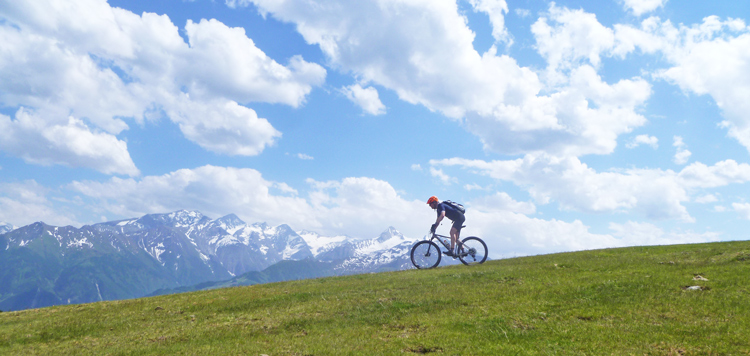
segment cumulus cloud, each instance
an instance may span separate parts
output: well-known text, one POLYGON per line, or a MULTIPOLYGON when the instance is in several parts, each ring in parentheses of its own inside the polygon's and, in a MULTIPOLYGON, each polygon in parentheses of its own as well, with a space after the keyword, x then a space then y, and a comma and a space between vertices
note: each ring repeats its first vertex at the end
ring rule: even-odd
MULTIPOLYGON (((100 145, 108 143, 101 154, 118 153, 110 160, 122 162, 120 151, 126 147, 113 137, 128 128, 128 120, 142 121, 163 113, 177 124, 188 139, 208 150, 228 155, 257 155, 281 135, 264 119, 258 118, 253 110, 241 105, 253 102, 279 103, 298 107, 313 88, 323 83, 326 73, 320 65, 306 62, 299 56, 293 56, 286 65, 279 64, 264 54, 240 28, 231 28, 216 20, 187 21, 184 29, 188 43, 179 35, 179 30, 166 15, 146 13, 139 16, 126 10, 111 7, 105 0, 83 0, 73 2, 41 1, 8 3, 0 8, 0 90, 0 104, 6 107, 26 109, 35 113, 36 125, 25 129, 41 132, 68 125, 71 116, 85 124, 77 125, 77 136, 86 135, 99 138, 100 145)), ((39 161, 75 165, 91 161, 86 152, 69 150, 68 154, 37 157, 39 161)), ((26 153, 27 146, 6 144, 3 150, 19 156, 41 155, 45 152, 26 153)), ((106 173, 133 174, 134 168, 106 169, 95 163, 88 166, 106 173)), ((20 116, 11 121, 21 121, 20 116)))
POLYGON ((386 226, 392 226, 396 227, 410 237, 420 237, 427 233, 429 226, 435 219, 434 212, 421 200, 406 200, 387 182, 373 178, 361 177, 351 177, 338 181, 319 182, 312 180, 308 181, 315 190, 310 195, 310 202, 322 225, 328 229, 332 229, 361 237, 365 237, 380 231, 386 226))
POLYGON ((255 102, 283 103, 295 107, 300 105, 313 86, 322 84, 326 72, 320 65, 306 62, 299 56, 293 56, 287 66, 283 66, 270 58, 249 39, 242 28, 231 28, 216 20, 204 20, 197 23, 188 20, 185 28, 190 48, 185 58, 179 59, 186 64, 177 75, 179 81, 190 87, 189 93, 194 96, 213 98, 217 96, 234 100, 242 103, 255 102))
POLYGON ((548 79, 554 83, 565 81, 558 71, 571 69, 584 61, 595 67, 600 65, 602 53, 608 51, 614 46, 615 40, 614 31, 600 24, 593 13, 588 13, 583 10, 573 10, 557 7, 553 2, 550 6, 548 15, 539 19, 532 25, 531 29, 536 39, 538 52, 548 61, 548 79))
POLYGON ((631 149, 639 146, 643 144, 650 146, 655 149, 659 148, 658 147, 658 138, 653 136, 645 135, 639 135, 626 144, 626 147, 631 149))
POLYGON ((53 200, 50 199, 50 189, 41 185, 32 179, 27 181, 8 183, 0 182, 0 220, 18 226, 24 226, 35 222, 40 221, 57 226, 80 225, 74 216, 64 209, 57 209, 53 200))
POLYGON ((625 9, 631 11, 635 16, 640 16, 646 13, 651 12, 655 10, 660 7, 664 6, 668 0, 623 0, 623 4, 625 9))
POLYGON ((462 236, 476 235, 482 237, 488 245, 491 258, 510 257, 534 254, 581 250, 620 246, 620 242, 611 235, 594 234, 590 232, 588 227, 579 220, 568 222, 555 219, 547 220, 530 217, 526 215, 505 210, 484 210, 480 208, 472 209, 467 217, 467 228, 462 231, 462 236))
POLYGON ((530 202, 518 202, 505 192, 498 192, 493 195, 487 196, 474 200, 469 204, 472 209, 476 208, 486 212, 499 211, 508 211, 527 215, 536 213, 536 206, 530 202))
POLYGON ((750 47, 750 27, 741 19, 729 19, 722 21, 718 16, 707 16, 701 23, 690 26, 680 24, 676 26, 668 20, 664 21, 654 16, 643 20, 639 28, 627 25, 615 25, 615 44, 611 55, 624 56, 637 50, 650 54, 661 52, 670 67, 653 72, 653 77, 663 79, 680 87, 684 92, 699 95, 709 95, 722 111, 725 119, 720 125, 727 129, 729 136, 738 140, 746 149, 750 150, 750 118, 747 114, 750 110, 750 101, 746 100, 750 87, 750 47))
POLYGON ((44 165, 49 165, 60 163, 73 167, 82 167, 91 168, 107 174, 123 174, 133 176, 140 175, 127 150, 127 144, 114 136, 105 132, 92 132, 84 122, 73 117, 69 117, 67 122, 51 125, 37 114, 21 108, 16 112, 14 120, 7 116, 0 114, 0 150, 7 152, 22 158, 27 162, 44 165))
MULTIPOLYGON (((554 68, 565 68, 571 74, 549 87, 533 70, 520 66, 511 56, 498 55, 495 47, 480 55, 473 47, 474 35, 454 2, 414 1, 362 1, 354 3, 346 1, 329 2, 294 0, 281 2, 266 0, 236 0, 229 3, 233 6, 256 6, 261 13, 293 24, 308 43, 318 45, 331 63, 343 72, 352 73, 363 82, 373 83, 396 92, 400 99, 463 121, 468 130, 478 136, 488 150, 511 154, 544 151, 560 154, 608 154, 615 148, 617 136, 644 124, 646 119, 635 111, 650 95, 652 87, 644 80, 637 77, 607 84, 596 72, 601 52, 613 46, 613 32, 599 24, 593 15, 551 6, 547 27, 549 42, 540 30, 538 47, 554 68), (571 46, 592 43, 582 51, 571 46), (555 43, 567 43, 564 47, 554 48, 555 43), (582 26, 576 27, 577 21, 585 21, 582 26), (383 30, 371 32, 373 26, 383 30)), ((493 29, 500 29, 500 18, 507 13, 505 1, 472 1, 474 9, 494 14, 493 29)))
POLYGON ((712 167, 699 162, 692 163, 681 170, 678 176, 681 185, 691 188, 712 188, 735 184, 744 183, 750 181, 750 164, 744 163, 738 163, 733 160, 726 160, 715 163, 712 167))
POLYGON ((732 208, 733 208, 735 212, 737 212, 742 219, 750 220, 750 203, 732 203, 732 208))
POLYGON ((717 202, 718 198, 713 194, 707 194, 702 196, 696 197, 694 201, 697 203, 710 203, 717 202))
POLYGON ((173 122, 177 123, 186 138, 213 152, 232 155, 244 155, 248 156, 260 154, 265 147, 272 145, 282 135, 265 119, 259 118, 254 110, 238 104, 234 101, 219 98, 208 102, 197 102, 193 100, 186 94, 179 94, 171 99, 166 112, 173 122))
POLYGON ((508 6, 505 0, 468 0, 474 9, 474 11, 487 13, 492 27, 492 35, 496 42, 507 42, 512 45, 512 39, 505 25, 505 16, 509 11, 508 6))
POLYGON ((440 182, 446 185, 449 185, 453 183, 457 183, 459 181, 454 177, 452 177, 444 173, 442 169, 438 169, 434 167, 430 167, 430 174, 434 177, 439 178, 440 182))
POLYGON ((144 177, 140 179, 125 179, 114 177, 105 182, 77 181, 70 184, 69 189, 92 200, 92 204, 100 209, 124 218, 139 216, 150 213, 160 213, 182 209, 198 210, 209 216, 218 217, 232 212, 249 222, 267 222, 271 224, 288 224, 296 229, 303 229, 333 234, 348 234, 355 237, 373 237, 389 226, 394 226, 411 237, 422 236, 427 230, 434 215, 422 201, 409 201, 400 196, 388 182, 370 178, 346 178, 340 181, 319 182, 308 180, 311 190, 309 197, 300 197, 296 189, 283 182, 267 181, 257 170, 212 166, 208 165, 192 169, 181 169, 164 175, 144 177))
POLYGON ((567 222, 554 219, 545 220, 507 211, 487 211, 472 209, 471 221, 467 223, 466 232, 484 237, 490 248, 490 257, 497 258, 534 254, 630 246, 678 244, 683 243, 698 243, 719 241, 721 234, 713 232, 672 231, 667 232, 652 224, 630 221, 623 224, 610 223, 611 234, 597 234, 589 232, 589 227, 578 220, 567 222), (493 247, 498 245, 504 246, 500 249, 493 247))
POLYGON ((557 157, 546 155, 528 155, 515 160, 489 162, 480 160, 470 160, 458 158, 430 161, 431 165, 444 167, 457 166, 502 181, 509 181, 527 190, 533 199, 540 204, 547 204, 555 200, 561 208, 591 213, 637 212, 650 219, 676 219, 688 222, 694 221, 683 204, 690 201, 690 195, 705 189, 750 181, 750 165, 729 160, 719 162, 711 166, 696 162, 677 172, 671 170, 651 169, 630 169, 607 172, 597 172, 575 157, 557 157))
POLYGON ((83 181, 76 181, 70 184, 70 189, 93 200, 104 210, 121 217, 135 217, 150 213, 160 213, 183 209, 198 210, 207 215, 217 217, 233 213, 253 221, 265 221, 275 224, 285 223, 308 227, 315 227, 315 219, 309 206, 305 200, 296 196, 289 185, 265 180, 258 171, 251 169, 243 169, 220 167, 208 165, 192 169, 182 169, 159 176, 147 176, 140 179, 125 179, 114 177, 105 182, 83 181))
POLYGON ((350 100, 362 108, 364 112, 373 115, 380 115, 385 114, 385 107, 380 100, 377 90, 372 87, 363 88, 358 84, 348 86, 341 89, 342 93, 350 100))
POLYGON ((623 246, 644 245, 664 245, 714 242, 719 241, 721 234, 714 232, 699 233, 688 231, 678 231, 666 232, 653 224, 629 221, 623 224, 610 223, 609 227, 615 237, 621 240, 623 246))
POLYGON ((699 26, 689 28, 680 27, 684 46, 667 49, 667 53, 675 66, 661 72, 660 76, 680 86, 683 90, 700 95, 707 94, 711 96, 722 111, 726 120, 721 124, 728 129, 729 136, 733 137, 750 151, 750 118, 747 114, 750 110, 750 104, 747 99, 747 94, 750 90, 750 54, 750 30, 742 20, 731 20, 724 22, 715 17, 709 17, 699 26), (734 31, 736 36, 728 35, 734 31))
POLYGON ((681 165, 688 163, 689 158, 692 154, 688 149, 687 151, 687 146, 683 141, 682 137, 678 136, 673 136, 673 146, 677 149, 673 159, 674 163, 681 165))

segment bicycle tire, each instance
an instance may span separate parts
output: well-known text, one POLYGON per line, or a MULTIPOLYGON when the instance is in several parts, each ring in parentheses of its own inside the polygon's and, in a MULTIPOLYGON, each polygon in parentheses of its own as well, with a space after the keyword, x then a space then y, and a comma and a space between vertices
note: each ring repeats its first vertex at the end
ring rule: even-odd
POLYGON ((469 254, 464 256, 459 257, 460 261, 466 265, 474 265, 481 264, 486 261, 487 257, 488 250, 485 242, 481 239, 475 236, 471 236, 466 238, 462 240, 464 251, 469 252, 469 254))
POLYGON ((436 267, 440 262, 442 253, 439 248, 438 245, 431 241, 424 240, 417 243, 412 247, 410 254, 412 264, 418 269, 430 269, 436 267))

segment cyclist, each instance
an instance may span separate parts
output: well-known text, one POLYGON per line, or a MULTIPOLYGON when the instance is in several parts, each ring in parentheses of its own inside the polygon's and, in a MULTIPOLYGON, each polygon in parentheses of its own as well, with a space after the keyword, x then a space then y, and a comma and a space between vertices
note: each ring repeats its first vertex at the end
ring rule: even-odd
POLYGON ((441 221, 446 217, 452 220, 453 224, 450 231, 451 243, 451 250, 444 254, 451 257, 458 257, 458 254, 454 252, 465 218, 464 214, 454 208, 448 204, 440 202, 436 196, 431 196, 426 203, 437 212, 437 218, 436 223, 432 225, 431 232, 434 233, 441 221))

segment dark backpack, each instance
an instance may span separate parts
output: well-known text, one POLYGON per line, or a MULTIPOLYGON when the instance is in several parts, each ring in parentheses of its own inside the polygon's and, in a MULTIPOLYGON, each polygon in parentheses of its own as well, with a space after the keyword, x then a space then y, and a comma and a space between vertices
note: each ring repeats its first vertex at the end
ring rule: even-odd
POLYGON ((465 208, 462 204, 454 202, 449 200, 446 200, 442 202, 450 206, 463 214, 465 214, 466 209, 465 208))

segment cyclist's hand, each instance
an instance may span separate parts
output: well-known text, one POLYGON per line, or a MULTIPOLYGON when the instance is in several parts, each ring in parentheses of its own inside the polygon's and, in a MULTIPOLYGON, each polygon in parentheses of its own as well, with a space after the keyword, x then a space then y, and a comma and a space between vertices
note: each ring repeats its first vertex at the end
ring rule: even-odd
POLYGON ((433 224, 431 227, 431 233, 435 233, 436 229, 438 225, 439 224, 433 224))

